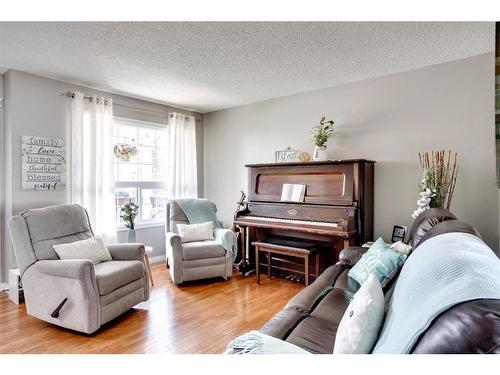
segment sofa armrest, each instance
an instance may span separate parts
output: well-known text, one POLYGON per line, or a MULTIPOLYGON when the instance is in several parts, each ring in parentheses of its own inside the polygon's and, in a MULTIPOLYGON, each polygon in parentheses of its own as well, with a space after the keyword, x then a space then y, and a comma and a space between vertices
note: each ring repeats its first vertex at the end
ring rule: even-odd
POLYGON ((39 272, 48 275, 79 280, 83 280, 87 271, 92 278, 95 278, 94 267, 92 261, 85 259, 76 259, 72 260, 41 260, 35 263, 34 267, 39 272))
POLYGON ((120 243, 118 244, 107 244, 106 246, 111 255, 113 260, 143 260, 145 253, 145 245, 140 243, 120 243))
POLYGON ((355 265, 363 255, 367 252, 368 248, 358 247, 348 247, 340 252, 339 257, 339 261, 337 262, 351 267, 355 265))

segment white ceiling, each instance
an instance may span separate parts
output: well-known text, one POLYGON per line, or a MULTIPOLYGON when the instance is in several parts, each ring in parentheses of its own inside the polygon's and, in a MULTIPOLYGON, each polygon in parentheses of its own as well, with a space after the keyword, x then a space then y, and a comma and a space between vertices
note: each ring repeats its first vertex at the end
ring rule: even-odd
POLYGON ((494 23, 436 23, 398 22, 394 23, 354 22, 343 23, 247 22, 223 23, 216 22, 148 23, 137 22, 107 23, 90 22, 84 23, 10 23, 0 22, 0 66, 16 69, 126 95, 204 112, 216 110, 422 67, 494 51, 494 23))

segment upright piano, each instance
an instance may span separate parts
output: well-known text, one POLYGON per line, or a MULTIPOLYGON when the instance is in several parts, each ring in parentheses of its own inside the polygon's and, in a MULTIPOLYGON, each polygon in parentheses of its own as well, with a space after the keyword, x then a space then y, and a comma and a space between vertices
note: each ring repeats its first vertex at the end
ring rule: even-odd
MULTIPOLYGON (((272 237, 292 238, 320 244, 327 248, 326 255, 322 261, 322 269, 336 261, 342 249, 351 245, 357 245, 373 239, 373 216, 374 162, 362 159, 292 163, 250 164, 245 166, 248 170, 248 200, 235 215, 234 223, 240 230, 240 246, 242 253, 240 257, 246 265, 246 270, 253 269, 255 258, 251 242, 272 237), (304 200, 300 202, 281 201, 283 184, 301 184, 306 186, 304 200)), ((291 259, 284 258, 273 261, 278 274, 292 275, 302 267, 291 259)))

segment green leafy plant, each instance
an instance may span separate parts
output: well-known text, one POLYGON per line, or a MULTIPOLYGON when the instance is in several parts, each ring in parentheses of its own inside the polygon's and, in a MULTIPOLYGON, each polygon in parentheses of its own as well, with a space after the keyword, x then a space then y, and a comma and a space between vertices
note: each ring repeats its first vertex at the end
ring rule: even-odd
POLYGON ((331 136, 334 130, 334 120, 326 120, 326 117, 323 116, 320 121, 318 125, 314 126, 312 130, 313 139, 315 146, 320 147, 324 147, 327 142, 329 137, 331 136))
POLYGON ((121 214, 120 216, 124 223, 126 228, 130 229, 134 229, 135 227, 135 218, 137 217, 139 206, 133 202, 131 200, 130 202, 125 204, 121 209, 121 214))

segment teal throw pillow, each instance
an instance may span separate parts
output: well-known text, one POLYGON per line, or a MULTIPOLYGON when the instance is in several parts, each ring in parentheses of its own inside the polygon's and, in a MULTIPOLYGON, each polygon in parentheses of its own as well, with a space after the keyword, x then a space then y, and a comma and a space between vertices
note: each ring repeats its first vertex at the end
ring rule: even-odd
POLYGON ((392 279, 402 266, 407 257, 406 255, 395 251, 389 248, 391 245, 384 242, 383 238, 378 238, 368 250, 354 266, 348 271, 348 276, 354 279, 361 285, 366 281, 370 273, 374 273, 377 277, 382 286, 392 279))

